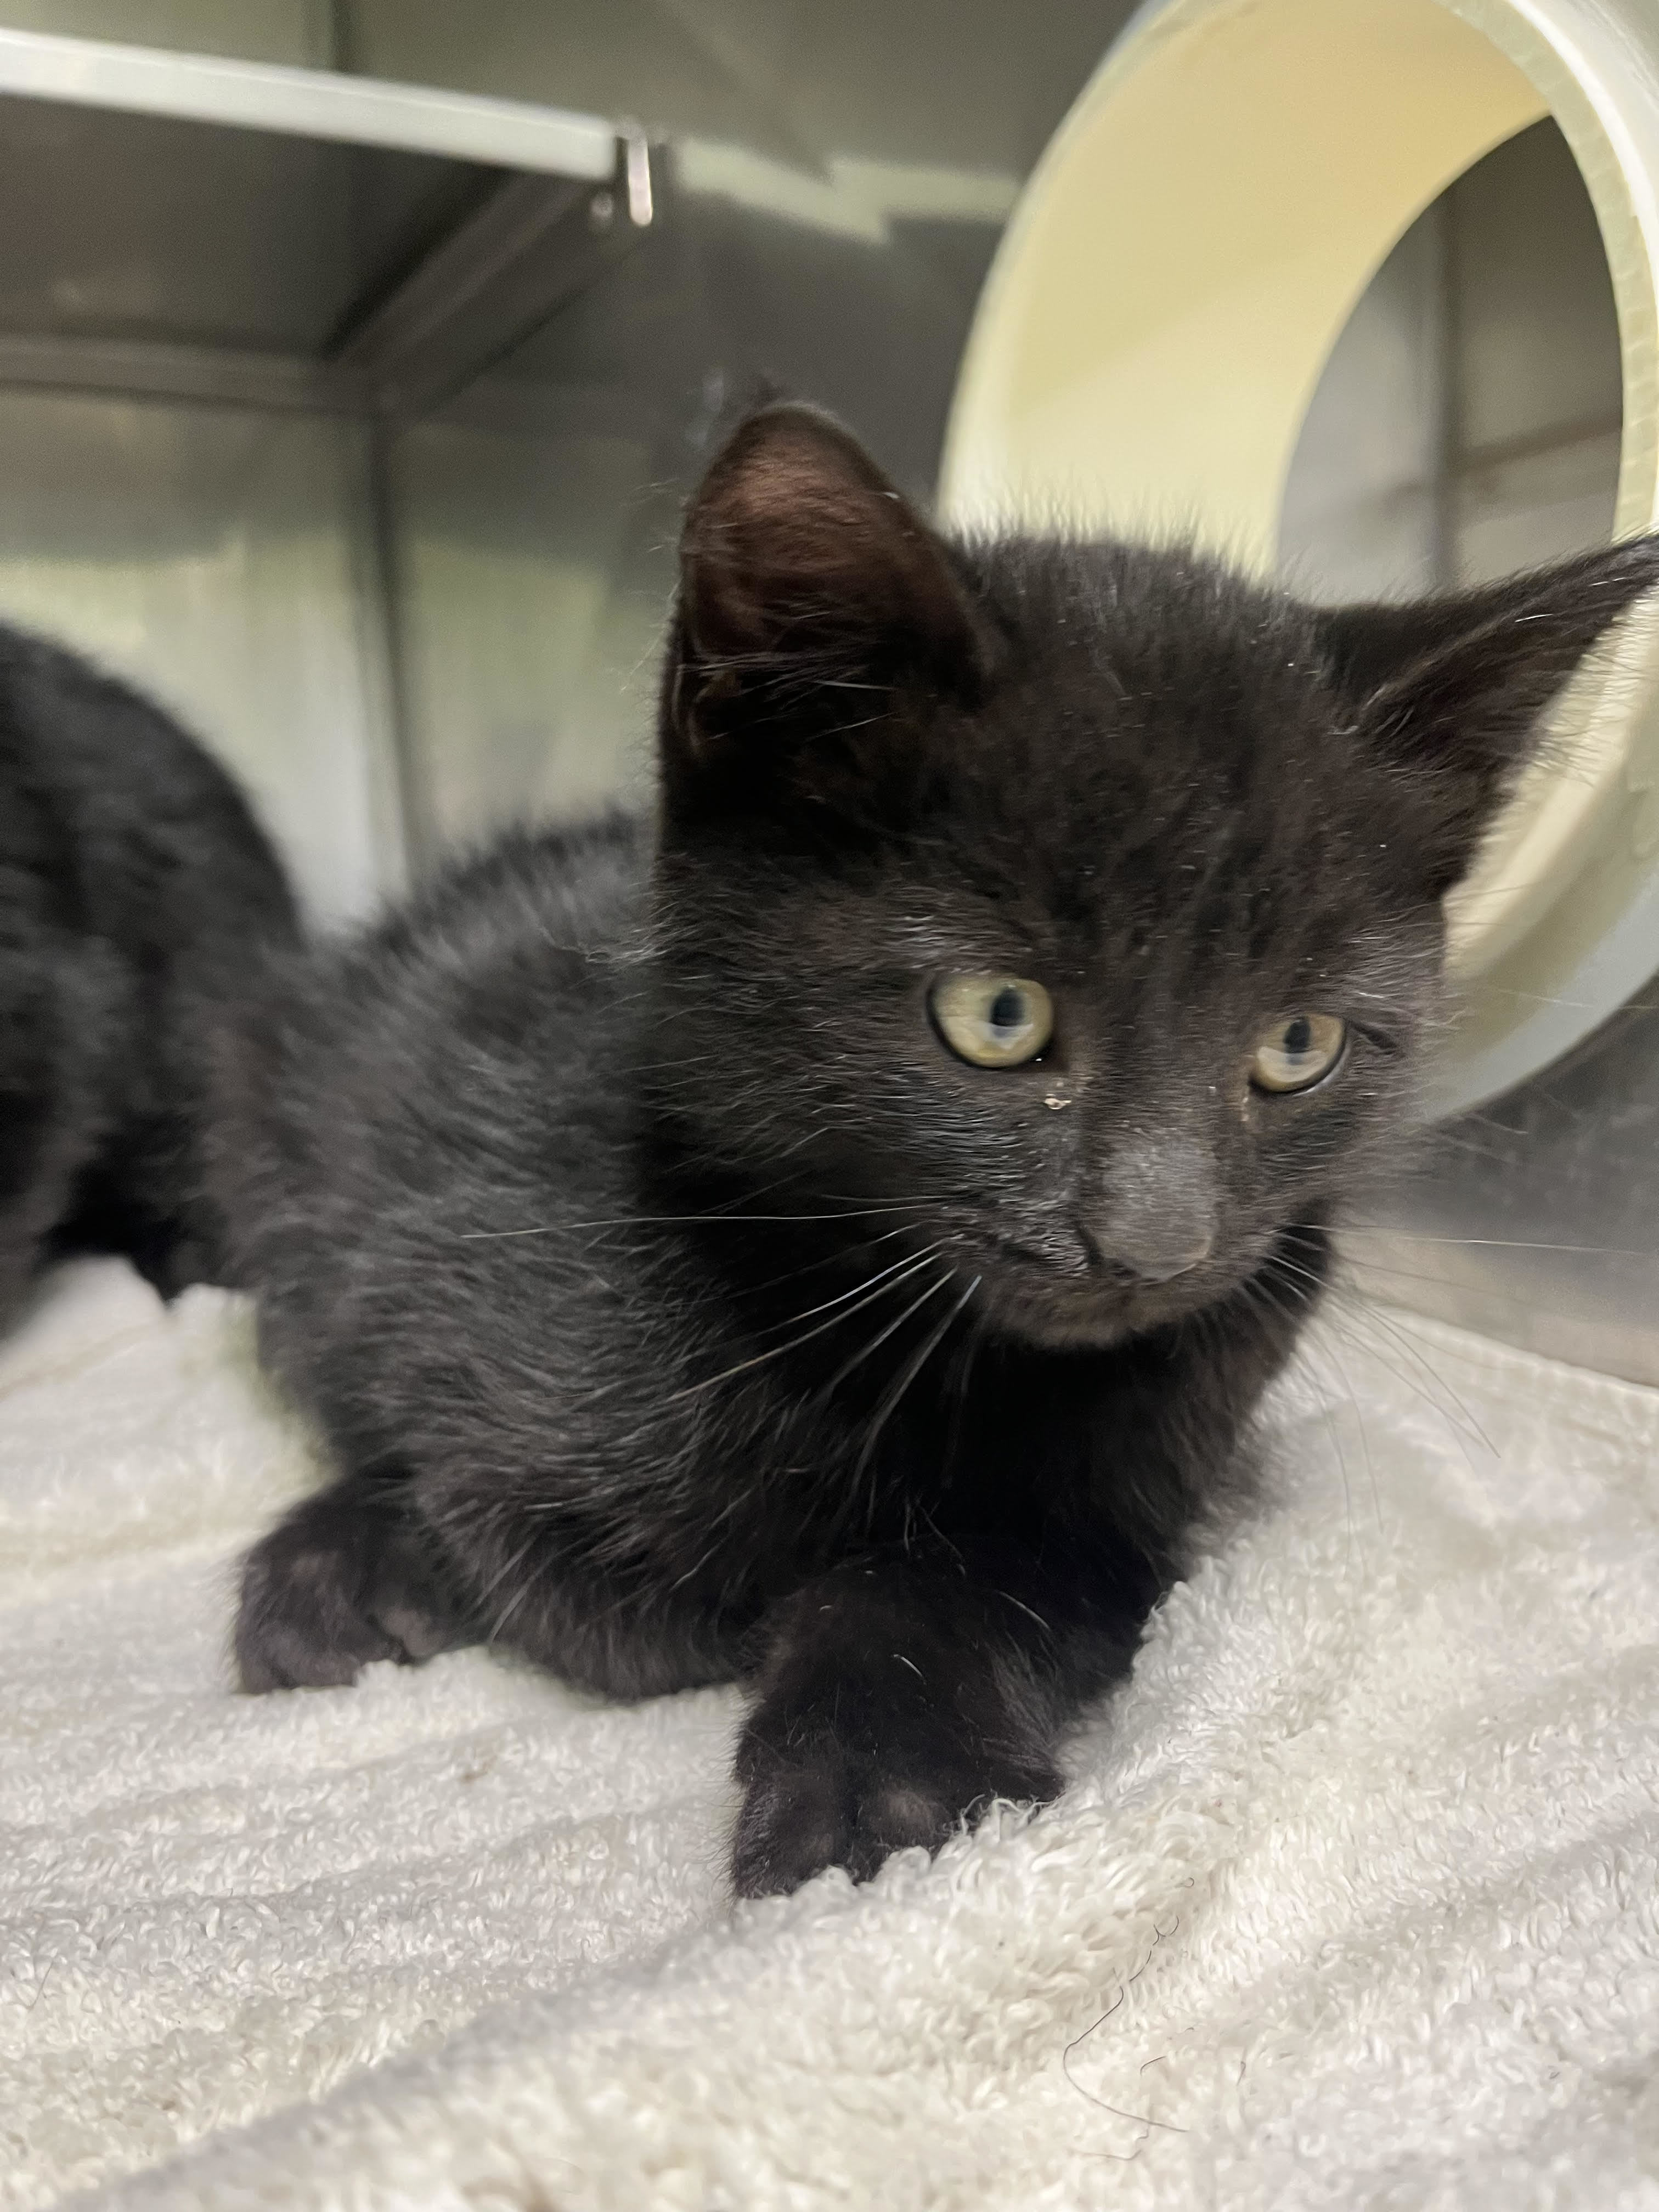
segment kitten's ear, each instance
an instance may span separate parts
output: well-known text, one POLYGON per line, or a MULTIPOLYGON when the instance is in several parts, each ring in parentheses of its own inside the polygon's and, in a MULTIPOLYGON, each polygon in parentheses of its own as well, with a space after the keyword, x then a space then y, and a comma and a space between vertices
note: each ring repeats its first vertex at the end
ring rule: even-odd
POLYGON ((1583 659, 1632 603, 1659 582, 1659 535, 1635 539, 1468 592, 1412 604, 1359 605, 1322 612, 1317 624, 1337 681, 1353 705, 1361 729, 1401 769, 1417 773, 1432 823, 1428 858, 1437 896, 1447 890, 1470 866, 1485 829, 1538 745, 1540 717, 1583 659))
MULTIPOLYGON (((787 403, 767 407, 742 424, 712 465, 687 514, 681 543, 681 583, 663 695, 663 744, 671 787, 702 772, 736 768, 767 777, 789 763, 810 782, 814 764, 802 757, 857 730, 868 732, 863 750, 878 744, 885 696, 908 677, 956 696, 972 693, 981 676, 981 638, 962 583, 946 548, 848 433, 815 409, 787 403)), ((844 750, 823 769, 843 781, 849 765, 844 750)))

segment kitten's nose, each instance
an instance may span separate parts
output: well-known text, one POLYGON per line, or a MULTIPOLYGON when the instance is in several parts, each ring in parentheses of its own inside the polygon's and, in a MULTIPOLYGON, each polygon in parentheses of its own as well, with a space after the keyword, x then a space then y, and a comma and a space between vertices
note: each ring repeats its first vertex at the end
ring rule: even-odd
POLYGON ((1126 1234, 1122 1224, 1081 1224, 1082 1239, 1091 1261, 1102 1267, 1115 1267, 1152 1285, 1170 1281, 1200 1265, 1214 1248, 1213 1229, 1200 1229, 1189 1223, 1171 1221, 1165 1234, 1152 1233, 1152 1224, 1141 1233, 1126 1234))
POLYGON ((1202 1149, 1188 1141, 1174 1139, 1138 1149, 1116 1163, 1104 1206, 1084 1230, 1084 1240, 1092 1257, 1151 1285, 1166 1283, 1199 1267, 1213 1251, 1218 1225, 1212 1164, 1202 1149))
POLYGON ((1181 1239, 1127 1247, 1120 1243, 1113 1256, 1142 1280, 1152 1284, 1164 1283, 1194 1269, 1209 1256, 1214 1244, 1212 1233, 1187 1235, 1181 1239))

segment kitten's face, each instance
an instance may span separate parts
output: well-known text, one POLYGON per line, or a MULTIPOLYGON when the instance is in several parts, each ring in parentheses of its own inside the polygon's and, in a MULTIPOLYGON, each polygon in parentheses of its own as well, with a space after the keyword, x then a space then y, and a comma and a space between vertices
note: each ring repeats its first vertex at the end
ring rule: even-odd
POLYGON ((1606 578, 1572 654, 1518 665, 1540 625, 1492 624, 1489 611, 1322 617, 1183 556, 1103 545, 942 548, 842 434, 800 410, 775 410, 739 433, 691 514, 679 631, 665 691, 665 826, 658 885, 665 1081, 701 1149, 744 1182, 846 1213, 872 1268, 918 1262, 919 1292, 945 1267, 994 1328, 1044 1345, 1105 1345, 1215 1301, 1275 1254, 1294 1279, 1294 1226, 1326 1218, 1366 1160, 1400 1128, 1438 985, 1441 896, 1465 866, 1537 709, 1611 614, 1606 578))
POLYGON ((1401 1117, 1418 1032, 1433 996, 1440 941, 1436 902, 1403 877, 1376 830, 1384 779, 1357 779, 1323 683, 1250 663, 1152 672, 1081 609, 1133 586, 1173 606, 1191 595, 1152 569, 1105 584, 1086 555, 1021 550, 975 563, 982 605, 1012 604, 1030 627, 1030 659, 970 711, 918 702, 910 731, 928 765, 906 820, 867 850, 780 850, 776 839, 735 848, 720 836, 670 863, 676 918, 696 915, 675 966, 685 1023, 718 1056, 696 1073, 702 1123, 744 1169, 846 1203, 910 1209, 870 1218, 895 1258, 934 1243, 989 1320, 1010 1332, 1048 1343, 1104 1343, 1208 1302, 1261 1265, 1285 1224, 1312 1219, 1401 1117))

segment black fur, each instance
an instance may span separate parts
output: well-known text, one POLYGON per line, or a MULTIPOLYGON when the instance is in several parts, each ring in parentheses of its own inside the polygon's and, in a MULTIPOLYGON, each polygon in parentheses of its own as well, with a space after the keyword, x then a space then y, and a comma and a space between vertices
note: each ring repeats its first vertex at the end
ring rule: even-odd
POLYGON ((200 1128, 206 1092, 205 1027, 215 1009, 243 988, 258 948, 297 942, 295 908, 280 866, 232 780, 159 708, 64 650, 0 625, 0 1323, 14 1315, 39 1265, 53 1253, 94 1249, 126 1253, 165 1295, 222 1270, 222 1228, 204 1190, 200 1128))
POLYGON ((345 1682, 363 1660, 488 1637, 585 1686, 631 1698, 741 1674, 756 1695, 740 1750, 735 1884, 745 1894, 788 1887, 831 1863, 866 1875, 898 1844, 933 1844, 994 1796, 1042 1800, 1057 1789, 1056 1741, 1079 1701, 1119 1676, 1195 1522, 1236 1482, 1250 1416, 1321 1287, 1334 1209, 1402 1122, 1419 1043, 1437 1008, 1442 891, 1462 872, 1551 694, 1621 609, 1659 576, 1659 543, 1630 544, 1485 595, 1405 612, 1318 613, 1189 554, 1106 544, 942 544, 836 428, 803 409, 770 408, 738 431, 692 505, 662 696, 660 821, 509 839, 375 932, 301 964, 250 1018, 228 1077, 222 1163, 267 1358, 319 1422, 340 1475, 252 1555, 237 1643, 247 1686, 345 1682), (1053 1048, 1035 1064, 992 1073, 952 1057, 928 1017, 933 978, 981 969, 1043 981, 1057 1006, 1053 1048), (1346 1056, 1316 1090, 1267 1097, 1247 1079, 1263 1028, 1311 1008, 1348 1022, 1346 1056))

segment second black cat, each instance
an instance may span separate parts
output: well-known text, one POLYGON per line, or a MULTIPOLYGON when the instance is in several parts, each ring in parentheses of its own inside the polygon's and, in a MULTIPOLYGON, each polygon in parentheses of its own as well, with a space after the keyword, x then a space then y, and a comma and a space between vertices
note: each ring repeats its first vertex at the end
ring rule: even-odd
POLYGON ((1054 1793, 1060 1732, 1081 1700, 1120 1676, 1195 1522, 1238 1481, 1250 1415, 1321 1291, 1334 1213, 1406 1123, 1419 1053, 1441 1009, 1442 904, 1531 746, 1537 716, 1587 650, 1659 573, 1659 543, 1635 542, 1462 598, 1321 613, 1186 553, 1103 544, 945 543, 833 423, 784 406, 753 417, 716 462, 690 509, 661 702, 659 819, 508 841, 359 939, 294 964, 246 1021, 224 1101, 222 1182, 269 1361, 319 1424, 338 1478, 260 1544, 246 1566, 237 1645, 247 1687, 345 1683, 363 1662, 489 1638, 583 1685, 630 1698, 736 1675, 751 1684, 733 1870, 741 1893, 787 1888, 832 1863, 866 1875, 897 1845, 934 1843, 990 1799, 1054 1793))
POLYGON ((223 1272, 222 1234, 204 1186, 201 1143, 210 1026, 264 949, 298 942, 295 909, 282 866, 230 777, 161 708, 66 650, 0 625, 0 1323, 14 1315, 38 1267, 55 1253, 87 1249, 125 1253, 165 1294, 223 1272))

